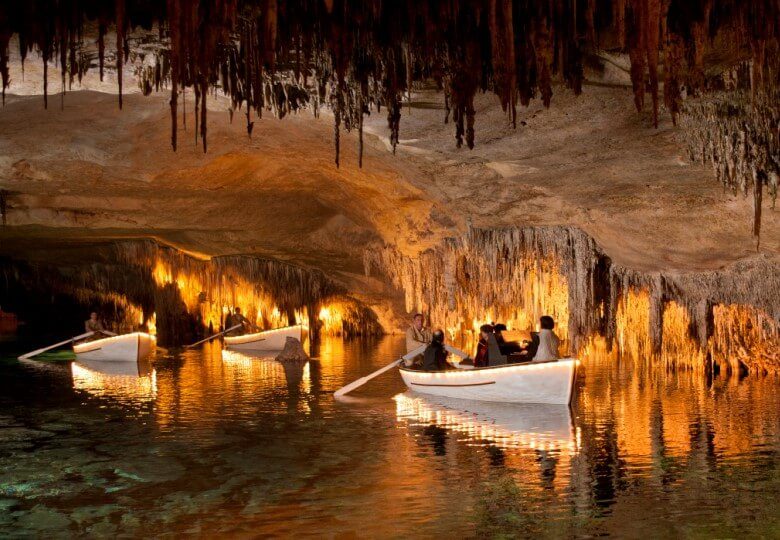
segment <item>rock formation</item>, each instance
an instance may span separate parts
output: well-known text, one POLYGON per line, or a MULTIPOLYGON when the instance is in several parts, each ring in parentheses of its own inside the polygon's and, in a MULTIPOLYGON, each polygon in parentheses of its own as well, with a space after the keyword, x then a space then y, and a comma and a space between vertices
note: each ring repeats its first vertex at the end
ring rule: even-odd
POLYGON ((309 358, 302 345, 298 339, 291 337, 287 337, 284 349, 276 356, 276 360, 284 363, 305 362, 309 360, 309 358))
POLYGON ((703 272, 642 272, 614 264, 588 235, 571 227, 538 227, 497 230, 471 230, 464 237, 451 240, 412 259, 390 247, 366 253, 366 271, 383 271, 405 295, 407 311, 424 311, 431 321, 449 331, 453 338, 465 333, 475 334, 481 323, 504 320, 520 330, 535 329, 540 315, 550 315, 557 321, 559 333, 569 341, 571 354, 585 354, 594 337, 604 338, 607 348, 633 353, 638 357, 657 357, 669 363, 699 369, 708 361, 736 370, 742 364, 755 371, 777 371, 780 364, 780 263, 761 256, 722 270, 703 272))

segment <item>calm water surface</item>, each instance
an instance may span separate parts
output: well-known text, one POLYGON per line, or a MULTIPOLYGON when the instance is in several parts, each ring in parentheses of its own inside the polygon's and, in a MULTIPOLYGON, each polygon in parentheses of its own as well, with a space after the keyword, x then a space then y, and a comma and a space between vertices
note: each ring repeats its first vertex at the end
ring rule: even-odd
POLYGON ((593 536, 780 537, 780 387, 776 378, 707 378, 689 373, 650 372, 632 363, 587 359, 581 369, 573 409, 550 406, 505 406, 429 399, 407 393, 397 373, 372 381, 348 403, 334 402, 332 391, 398 357, 404 340, 389 336, 377 341, 326 340, 312 363, 286 367, 273 360, 222 351, 219 344, 178 354, 159 352, 148 365, 129 371, 68 362, 15 362, 10 351, 23 345, 0 343, 6 357, 0 361, 0 536, 139 535, 174 536, 184 533, 241 537, 311 535, 330 537, 487 536, 593 536))

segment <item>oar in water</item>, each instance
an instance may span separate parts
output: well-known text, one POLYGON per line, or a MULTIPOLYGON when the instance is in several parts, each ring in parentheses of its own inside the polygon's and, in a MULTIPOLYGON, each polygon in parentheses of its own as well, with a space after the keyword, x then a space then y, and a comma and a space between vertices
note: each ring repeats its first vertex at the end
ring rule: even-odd
POLYGON ((80 335, 46 347, 39 349, 33 351, 22 355, 17 358, 20 360, 24 360, 43 353, 50 350, 58 347, 64 345, 92 336, 95 332, 91 331, 80 335))
MULTIPOLYGON (((410 359, 424 352, 428 345, 423 345, 418 348, 408 353, 401 358, 372 373, 353 382, 341 388, 334 393, 334 397, 338 399, 343 396, 368 382, 372 379, 399 365, 406 360, 410 359)), ((446 350, 462 358, 469 358, 468 354, 449 345, 445 345, 446 350)))
POLYGON ((341 388, 334 393, 334 398, 339 398, 363 385, 372 379, 397 366, 404 360, 401 358, 372 373, 357 380, 341 388))
POLYGON ((208 337, 190 345, 185 346, 185 348, 191 348, 200 344, 208 341, 226 333, 235 329, 239 328, 243 326, 243 324, 238 324, 211 336, 208 337))

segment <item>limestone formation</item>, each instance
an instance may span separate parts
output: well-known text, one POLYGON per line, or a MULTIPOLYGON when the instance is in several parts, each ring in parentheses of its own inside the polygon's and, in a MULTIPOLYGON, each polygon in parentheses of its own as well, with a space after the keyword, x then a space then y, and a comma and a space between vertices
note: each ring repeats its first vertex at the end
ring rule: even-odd
POLYGON ((454 336, 475 331, 485 321, 507 321, 519 330, 534 329, 540 315, 551 315, 557 322, 559 332, 569 340, 571 354, 584 353, 597 335, 605 339, 607 347, 635 353, 637 357, 656 357, 674 364, 701 369, 708 360, 734 370, 742 363, 755 371, 780 371, 780 268, 775 260, 759 257, 719 271, 679 273, 643 272, 615 265, 589 236, 575 228, 561 226, 494 230, 471 229, 464 237, 450 240, 416 258, 408 258, 391 247, 366 252, 366 271, 380 270, 405 294, 407 311, 422 311, 454 336), (628 339, 639 345, 630 347, 628 339))
POLYGON ((291 337, 287 337, 284 349, 276 356, 276 360, 284 363, 305 362, 309 360, 309 358, 304 349, 301 343, 298 339, 291 337))

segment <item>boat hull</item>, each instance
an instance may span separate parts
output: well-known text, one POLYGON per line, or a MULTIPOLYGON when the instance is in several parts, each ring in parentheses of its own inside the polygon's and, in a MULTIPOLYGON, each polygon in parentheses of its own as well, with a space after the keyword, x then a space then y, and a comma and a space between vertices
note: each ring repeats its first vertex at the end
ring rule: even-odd
POLYGON ((292 326, 274 329, 261 332, 236 336, 226 336, 224 340, 226 346, 230 349, 241 351, 275 351, 284 349, 287 337, 293 337, 303 342, 303 325, 292 326))
POLYGON ((156 346, 156 340, 153 335, 137 332, 135 333, 113 336, 72 346, 79 360, 114 362, 137 362, 149 356, 156 346))
POLYGON ((568 405, 571 399, 578 360, 574 359, 563 359, 557 361, 509 365, 476 369, 429 372, 401 368, 400 373, 408 388, 419 393, 458 399, 511 403, 531 403, 568 405))

